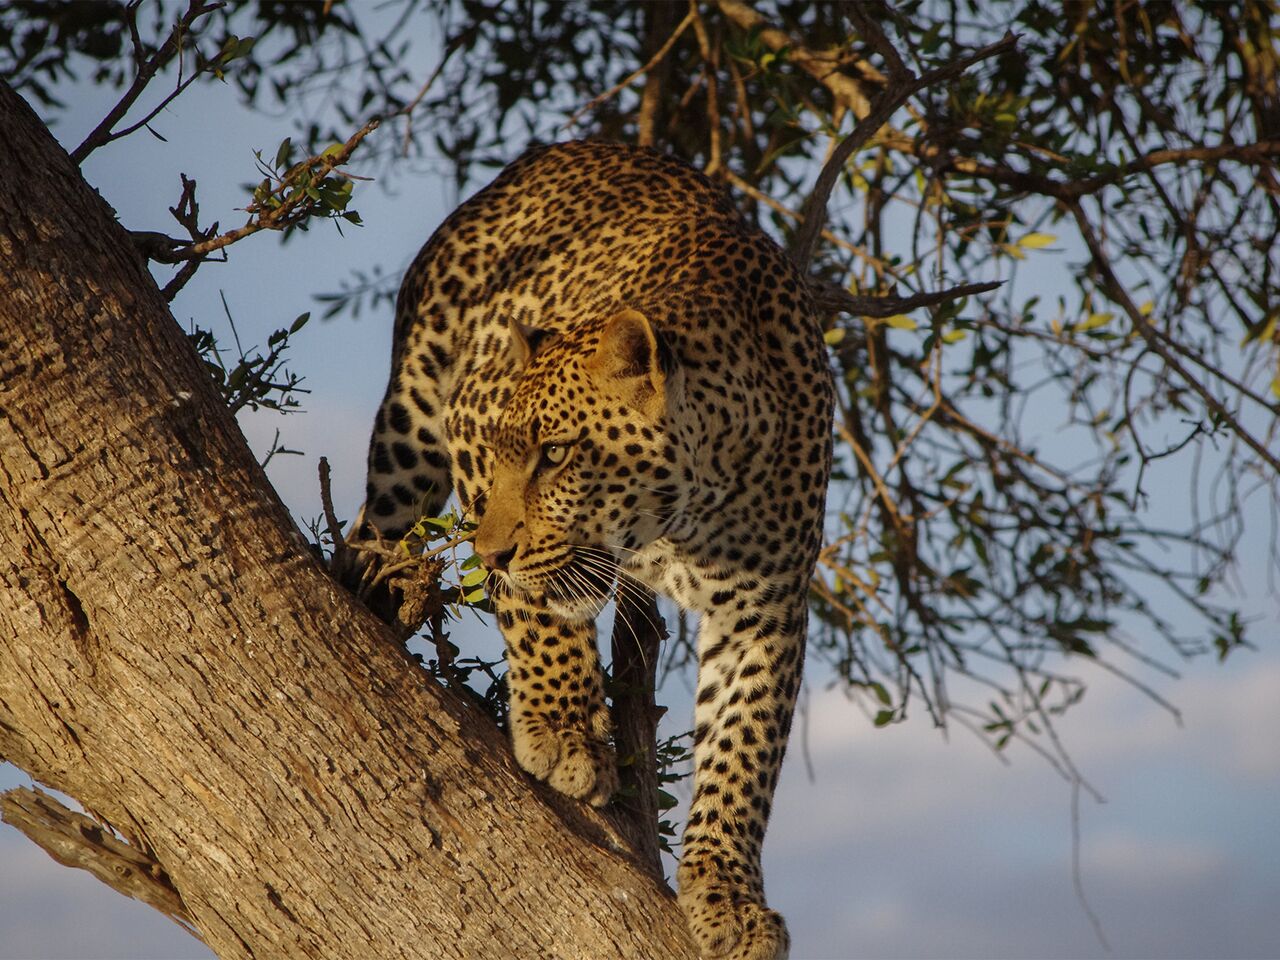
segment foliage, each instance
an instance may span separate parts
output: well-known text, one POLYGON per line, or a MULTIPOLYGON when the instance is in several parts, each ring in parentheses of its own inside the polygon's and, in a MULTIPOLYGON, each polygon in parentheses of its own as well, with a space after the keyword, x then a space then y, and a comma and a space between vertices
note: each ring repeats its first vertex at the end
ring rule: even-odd
POLYGON ((301 330, 310 318, 310 313, 302 313, 286 328, 278 329, 269 336, 265 356, 258 347, 243 348, 228 308, 227 317, 234 340, 237 357, 234 365, 228 368, 213 332, 195 325, 188 337, 233 414, 247 407, 252 410, 267 409, 285 413, 298 411, 301 402, 296 394, 310 392, 300 387, 303 378, 285 369, 284 354, 288 348, 290 338, 301 330))
POLYGON ((670 787, 687 778, 690 772, 693 755, 692 745, 693 737, 692 730, 660 740, 657 745, 657 778, 659 785, 658 796, 660 816, 658 827, 658 839, 661 850, 674 855, 673 845, 677 842, 678 833, 675 822, 666 816, 677 806, 678 800, 663 787, 670 787))
MULTIPOLYGON (((858 294, 919 293, 964 280, 1005 280, 999 292, 879 321, 830 316, 827 339, 840 385, 836 476, 826 548, 813 587, 814 649, 869 700, 881 724, 902 717, 917 697, 935 716, 974 725, 997 746, 1027 735, 1056 753, 1049 722, 1084 693, 1077 666, 1085 662, 1122 674, 1161 665, 1159 639, 1176 658, 1246 646, 1246 624, 1221 598, 1242 537, 1241 505, 1252 496, 1278 502, 1276 428, 1280 405, 1280 309, 1275 296, 1280 101, 1275 3, 1082 3, 1063 8, 1033 0, 914 0, 902 4, 682 3, 402 0, 374 15, 358 4, 228 4, 203 21, 218 51, 234 36, 258 40, 226 78, 255 107, 300 109, 297 138, 312 155, 376 113, 396 129, 368 156, 404 176, 426 165, 473 186, 534 140, 588 134, 643 141, 684 157, 733 188, 746 214, 789 243, 819 166, 835 141, 904 75, 905 59, 919 72, 996 39, 1012 24, 1018 49, 910 100, 844 168, 814 270, 858 294)), ((128 83, 123 7, 9 3, 0 8, 0 75, 31 90, 87 66, 100 82, 128 83)), ((397 278, 359 276, 326 299, 331 313, 385 304, 397 278)), ((181 8, 150 5, 158 38, 181 8)))

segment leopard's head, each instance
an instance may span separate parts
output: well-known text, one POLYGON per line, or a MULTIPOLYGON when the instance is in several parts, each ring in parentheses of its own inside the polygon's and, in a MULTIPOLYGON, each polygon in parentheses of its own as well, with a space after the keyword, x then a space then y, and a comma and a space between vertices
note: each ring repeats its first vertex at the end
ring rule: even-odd
POLYGON ((550 335, 511 323, 511 348, 523 372, 490 440, 494 476, 475 537, 476 552, 507 587, 545 597, 554 611, 573 620, 594 617, 610 598, 619 565, 664 534, 669 521, 681 508, 689 453, 674 439, 673 420, 681 406, 683 375, 672 350, 643 313, 626 308, 598 321, 579 324, 567 335, 550 335))

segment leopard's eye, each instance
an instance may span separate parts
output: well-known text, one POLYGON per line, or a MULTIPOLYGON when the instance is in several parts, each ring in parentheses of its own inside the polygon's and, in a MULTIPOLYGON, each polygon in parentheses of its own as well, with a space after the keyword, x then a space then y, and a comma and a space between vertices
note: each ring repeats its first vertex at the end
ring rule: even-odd
POLYGON ((563 464, 568 456, 569 448, 568 444, 552 443, 544 443, 541 448, 541 465, 546 466, 557 466, 563 464))

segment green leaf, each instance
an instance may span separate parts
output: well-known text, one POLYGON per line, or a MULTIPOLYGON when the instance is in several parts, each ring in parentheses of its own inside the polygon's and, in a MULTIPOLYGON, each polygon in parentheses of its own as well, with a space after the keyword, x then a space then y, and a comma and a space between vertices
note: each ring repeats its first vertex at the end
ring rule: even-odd
POLYGON ((288 331, 289 334, 297 333, 307 322, 311 316, 310 312, 305 312, 300 314, 291 325, 288 331))
POLYGON ((1078 330, 1085 331, 1102 327, 1110 323, 1115 317, 1114 313, 1108 312, 1090 314, 1086 320, 1077 327, 1078 330))
POLYGON ((464 601, 469 604, 476 604, 485 601, 485 592, 483 588, 478 588, 464 595, 464 601))
POLYGON ((827 331, 824 334, 824 340, 827 345, 834 346, 842 342, 846 335, 846 331, 842 328, 837 327, 827 331))
POLYGON ((256 38, 252 36, 241 38, 234 35, 229 35, 222 45, 215 63, 210 65, 215 75, 221 78, 221 72, 218 68, 238 59, 246 57, 251 53, 256 43, 256 38))
POLYGON ((888 326, 897 329, 910 330, 914 330, 918 328, 918 324, 914 319, 902 314, 898 314, 886 318, 882 321, 888 326))
POLYGON ((484 583, 488 576, 488 571, 482 568, 478 568, 470 571, 462 579, 460 583, 462 587, 473 587, 484 583))
POLYGON ((288 166, 292 155, 292 142, 291 137, 286 137, 280 144, 276 153, 273 167, 277 170, 283 170, 288 166))
POLYGON ((879 701, 888 708, 892 703, 890 695, 883 684, 877 681, 871 681, 870 686, 879 701))

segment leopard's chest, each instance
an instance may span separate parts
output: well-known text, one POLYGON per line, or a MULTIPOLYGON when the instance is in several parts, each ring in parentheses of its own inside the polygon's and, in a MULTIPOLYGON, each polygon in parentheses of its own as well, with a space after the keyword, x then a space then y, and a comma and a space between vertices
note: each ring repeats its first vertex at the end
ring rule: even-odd
POLYGON ((678 544, 664 539, 655 542, 639 552, 625 568, 628 574, 654 591, 672 599, 684 609, 700 614, 707 614, 735 602, 737 571, 719 569, 697 561, 686 554, 678 544))

